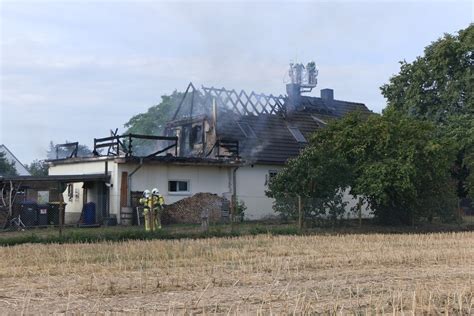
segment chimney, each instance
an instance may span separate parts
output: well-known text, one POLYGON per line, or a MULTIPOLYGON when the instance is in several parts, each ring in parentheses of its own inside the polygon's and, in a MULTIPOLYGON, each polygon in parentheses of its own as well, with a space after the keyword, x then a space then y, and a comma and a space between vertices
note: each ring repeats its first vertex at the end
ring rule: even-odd
POLYGON ((321 99, 322 99, 326 102, 331 103, 334 99, 334 90, 332 89, 321 89, 321 99))
POLYGON ((292 83, 286 85, 286 90, 288 95, 288 99, 287 110, 289 112, 295 111, 299 106, 301 102, 301 88, 300 84, 296 84, 292 83))

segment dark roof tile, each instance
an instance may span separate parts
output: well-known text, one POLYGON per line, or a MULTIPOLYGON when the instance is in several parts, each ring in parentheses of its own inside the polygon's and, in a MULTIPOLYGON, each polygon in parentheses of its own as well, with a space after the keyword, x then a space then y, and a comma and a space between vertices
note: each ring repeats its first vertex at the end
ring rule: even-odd
POLYGON ((334 100, 329 103, 320 98, 303 96, 302 101, 297 111, 289 113, 285 117, 281 115, 262 114, 257 116, 243 116, 231 118, 218 117, 218 136, 222 138, 235 139, 239 141, 240 156, 248 162, 255 163, 284 164, 289 158, 297 156, 305 144, 297 142, 289 130, 289 126, 298 128, 307 140, 318 129, 323 127, 329 120, 339 118, 350 112, 358 110, 367 114, 372 113, 364 104, 344 101, 334 100), (257 137, 246 137, 244 133, 236 122, 246 122, 254 132, 257 137))

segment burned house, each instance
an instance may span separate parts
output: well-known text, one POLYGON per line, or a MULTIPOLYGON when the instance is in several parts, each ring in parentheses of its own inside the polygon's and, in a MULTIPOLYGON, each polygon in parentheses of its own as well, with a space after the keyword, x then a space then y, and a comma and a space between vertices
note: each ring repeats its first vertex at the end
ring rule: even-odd
MULTIPOLYGON (((136 205, 137 197, 146 189, 158 187, 168 204, 201 192, 216 194, 233 202, 237 200, 244 202, 247 208, 246 219, 261 219, 275 215, 272 206, 273 201, 265 195, 270 180, 284 165, 287 160, 296 156, 306 145, 311 134, 326 125, 328 121, 339 118, 352 111, 370 112, 364 104, 352 102, 336 100, 332 89, 323 89, 319 98, 304 95, 316 86, 316 73, 309 63, 306 67, 298 64, 290 67, 291 83, 287 84, 286 95, 271 95, 209 87, 196 88, 193 84, 189 84, 171 120, 167 123, 162 136, 140 135, 114 135, 93 141, 95 157, 83 158, 73 157, 51 161, 50 175, 70 174, 105 173, 110 176, 110 183, 98 190, 104 194, 104 202, 97 212, 98 218, 114 216, 121 222, 136 205), (137 154, 138 147, 149 149, 146 154, 137 154)), ((69 203, 66 210, 79 216, 81 206, 69 203)))

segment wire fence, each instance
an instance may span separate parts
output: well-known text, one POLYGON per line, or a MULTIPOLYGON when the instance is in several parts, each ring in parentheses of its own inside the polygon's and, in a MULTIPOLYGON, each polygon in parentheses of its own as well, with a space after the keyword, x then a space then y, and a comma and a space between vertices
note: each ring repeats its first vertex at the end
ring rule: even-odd
MULTIPOLYGON (((60 228, 60 233, 63 226, 77 227, 94 225, 97 227, 116 226, 117 224, 135 226, 144 226, 145 220, 144 208, 137 202, 140 195, 138 191, 132 195, 134 199, 133 207, 129 208, 126 214, 116 210, 112 214, 105 217, 95 203, 85 203, 82 212, 71 221, 71 214, 66 207, 66 203, 59 202, 41 203, 26 201, 14 203, 11 209, 3 207, 0 208, 0 229, 7 231, 29 230, 34 228, 53 227, 60 228)), ((292 223, 300 228, 309 227, 332 227, 344 225, 363 225, 374 217, 368 208, 363 204, 353 200, 344 200, 342 196, 331 200, 293 196, 276 199, 273 208, 274 212, 271 223, 292 223)), ((186 224, 201 225, 203 231, 213 226, 234 222, 239 223, 245 221, 248 216, 245 204, 238 199, 237 206, 233 206, 232 202, 215 195, 211 196, 203 195, 201 199, 194 200, 195 205, 183 202, 165 206, 160 214, 161 224, 167 226, 186 224), (210 198, 214 199, 212 203, 204 203, 203 201, 210 198)), ((463 224, 474 225, 474 207, 469 203, 460 204, 458 218, 463 224)))
POLYGON ((312 227, 319 226, 323 227, 330 226, 336 226, 350 222, 356 222, 361 224, 363 220, 371 218, 371 214, 364 204, 353 201, 345 201, 341 195, 332 200, 310 197, 292 196, 288 196, 276 199, 274 203, 274 211, 285 221, 296 221, 299 227, 312 227))
POLYGON ((13 205, 11 215, 9 213, 9 209, 5 208, 0 209, 0 220, 3 230, 23 230, 32 228, 49 227, 60 227, 64 222, 64 212, 61 212, 60 207, 61 207, 60 202, 53 203, 39 204, 35 202, 25 202, 13 205))

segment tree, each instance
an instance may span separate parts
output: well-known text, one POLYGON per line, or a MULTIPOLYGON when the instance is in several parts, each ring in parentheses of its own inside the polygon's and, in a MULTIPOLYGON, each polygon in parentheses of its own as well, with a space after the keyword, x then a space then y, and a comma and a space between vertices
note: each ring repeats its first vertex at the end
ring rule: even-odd
POLYGON ((402 60, 400 72, 391 78, 388 83, 381 87, 382 93, 388 102, 387 109, 394 109, 420 119, 425 119, 438 123, 446 122, 451 115, 474 114, 473 78, 474 56, 474 23, 463 30, 459 31, 457 35, 446 34, 441 38, 425 48, 424 55, 409 63, 402 60))
MULTIPOLYGON (((183 93, 175 91, 170 95, 163 95, 160 103, 149 108, 146 113, 141 113, 134 116, 123 126, 127 129, 126 133, 150 135, 163 135, 167 122, 171 120, 176 110, 177 106, 183 97, 183 93)), ((156 141, 138 139, 133 141, 133 149, 134 155, 145 156, 155 151, 156 141)))
POLYGON ((6 155, 4 152, 0 152, 0 176, 14 176, 18 175, 17 171, 15 167, 15 162, 10 162, 6 159, 6 155))
POLYGON ((127 129, 127 133, 143 134, 148 135, 162 135, 167 122, 171 119, 176 109, 177 105, 181 100, 184 94, 182 93, 175 91, 170 95, 163 95, 160 103, 149 108, 146 113, 141 113, 134 116, 123 126, 127 129))
POLYGON ((347 188, 354 197, 362 196, 373 211, 379 221, 386 224, 411 224, 424 218, 431 220, 435 215, 445 220, 452 219, 456 205, 453 185, 450 178, 449 169, 453 156, 452 146, 437 138, 436 126, 428 122, 424 122, 402 115, 395 111, 386 111, 383 116, 375 115, 365 118, 358 114, 351 114, 342 119, 329 123, 327 127, 315 133, 308 146, 300 156, 290 161, 287 167, 271 181, 269 195, 279 200, 290 194, 316 198, 328 201, 336 201, 338 192, 347 188))
MULTIPOLYGON (((270 181, 267 195, 275 199, 274 209, 284 217, 296 219, 298 215, 298 197, 303 201, 302 210, 306 219, 316 224, 323 224, 330 215, 328 211, 330 207, 334 209, 334 201, 339 201, 340 192, 346 189, 351 184, 352 176, 352 170, 342 151, 338 151, 329 140, 334 138, 334 134, 340 132, 341 125, 331 122, 329 127, 314 134, 310 144, 302 151, 298 157, 288 161, 287 167, 283 169, 270 181)), ((358 118, 352 116, 345 120, 348 128, 354 124, 358 124, 358 118)), ((339 205, 343 207, 341 198, 339 205)), ((333 220, 337 215, 332 217, 333 220)))
POLYGON ((474 196, 474 176, 470 170, 474 170, 474 108, 473 84, 474 80, 474 25, 470 24, 466 29, 459 31, 457 35, 446 34, 441 38, 425 48, 424 54, 411 63, 401 62, 401 68, 399 73, 391 78, 389 82, 381 87, 382 93, 386 98, 388 103, 386 111, 397 111, 422 120, 430 121, 437 125, 440 130, 440 137, 444 137, 456 146, 457 154, 452 163, 452 175, 457 182, 457 192, 459 197, 466 197, 471 191, 471 196, 474 196))
POLYGON ((40 160, 36 159, 30 164, 25 166, 32 176, 47 176, 48 174, 48 169, 49 167, 45 160, 40 160))

